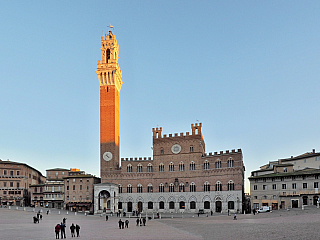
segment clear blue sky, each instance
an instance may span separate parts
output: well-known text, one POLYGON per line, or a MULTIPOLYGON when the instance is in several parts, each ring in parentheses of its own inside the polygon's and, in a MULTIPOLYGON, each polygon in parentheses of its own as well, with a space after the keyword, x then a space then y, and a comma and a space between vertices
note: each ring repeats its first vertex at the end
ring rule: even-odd
POLYGON ((95 72, 97 61, 101 59, 100 40, 103 30, 107 32, 110 22, 115 28, 115 33, 120 46, 119 63, 123 73, 120 114, 121 120, 121 157, 152 157, 152 127, 162 126, 164 134, 190 131, 190 125, 198 120, 203 123, 203 133, 206 144, 206 152, 222 151, 242 148, 247 178, 250 173, 269 161, 297 155, 315 149, 320 150, 319 78, 320 74, 320 1, 272 1, 0 1, 0 159, 27 163, 44 173, 47 168, 78 168, 99 176, 99 82, 95 72))

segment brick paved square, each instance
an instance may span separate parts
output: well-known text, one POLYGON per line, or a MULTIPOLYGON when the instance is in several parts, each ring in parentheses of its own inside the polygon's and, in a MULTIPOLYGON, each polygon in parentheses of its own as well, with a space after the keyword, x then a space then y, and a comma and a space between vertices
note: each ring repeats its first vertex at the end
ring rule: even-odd
POLYGON ((180 214, 172 215, 164 215, 162 219, 153 219, 147 222, 147 226, 144 227, 136 226, 135 222, 136 218, 128 218, 130 222, 129 229, 118 229, 118 218, 114 216, 105 221, 105 217, 79 214, 76 215, 71 212, 61 211, 60 216, 58 210, 53 210, 49 215, 43 214, 43 220, 38 224, 33 223, 32 217, 36 215, 30 208, 26 211, 13 209, 0 208, 0 239, 12 240, 23 239, 55 239, 54 226, 62 221, 65 216, 67 219, 67 239, 71 238, 69 226, 73 223, 81 225, 80 239, 301 239, 319 239, 320 213, 320 209, 311 207, 305 210, 297 209, 288 211, 283 210, 257 214, 237 215, 237 220, 233 220, 233 216, 221 215, 215 215, 211 216, 201 215, 198 217, 191 214, 182 216, 180 214))

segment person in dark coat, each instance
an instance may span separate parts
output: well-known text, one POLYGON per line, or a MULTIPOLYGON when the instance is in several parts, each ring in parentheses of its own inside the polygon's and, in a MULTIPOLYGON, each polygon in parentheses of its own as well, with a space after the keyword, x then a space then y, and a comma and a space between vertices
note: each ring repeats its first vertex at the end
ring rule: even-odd
POLYGON ((146 222, 146 218, 143 218, 143 226, 145 226, 146 222))
POLYGON ((123 220, 121 223, 122 229, 124 229, 125 222, 123 220))
POLYGON ((61 238, 61 239, 66 238, 66 235, 65 230, 66 226, 63 222, 60 224, 61 238))
POLYGON ((121 230, 122 224, 121 218, 118 222, 119 226, 119 230, 120 228, 121 230))
POLYGON ((138 217, 136 221, 136 226, 139 226, 139 222, 140 222, 138 217))
POLYGON ((106 215, 106 221, 108 221, 108 215, 106 215))
POLYGON ((63 218, 63 223, 66 224, 66 222, 67 218, 63 218))
POLYGON ((71 235, 73 237, 75 237, 75 228, 76 228, 73 222, 71 226, 70 225, 71 235))
POLYGON ((127 219, 125 222, 125 228, 128 228, 129 224, 129 220, 127 219))
POLYGON ((80 230, 80 227, 77 223, 76 225, 76 229, 77 237, 80 237, 80 232, 79 234, 80 230))
POLYGON ((58 223, 55 227, 56 240, 57 239, 59 239, 60 226, 58 223))

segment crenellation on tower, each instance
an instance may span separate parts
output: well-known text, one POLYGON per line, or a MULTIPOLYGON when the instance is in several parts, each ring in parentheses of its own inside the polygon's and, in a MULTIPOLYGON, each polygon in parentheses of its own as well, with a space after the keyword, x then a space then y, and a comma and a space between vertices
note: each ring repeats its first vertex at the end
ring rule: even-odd
POLYGON ((153 138, 162 138, 162 127, 158 128, 159 127, 155 128, 152 128, 153 136, 153 138))

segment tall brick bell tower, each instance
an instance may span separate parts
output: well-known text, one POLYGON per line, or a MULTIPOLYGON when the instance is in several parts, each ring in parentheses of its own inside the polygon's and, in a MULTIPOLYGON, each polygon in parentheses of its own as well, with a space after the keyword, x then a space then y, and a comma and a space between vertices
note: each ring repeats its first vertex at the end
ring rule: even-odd
POLYGON ((122 83, 122 74, 118 62, 119 46, 115 36, 111 30, 106 36, 101 36, 101 40, 102 62, 99 60, 97 64, 97 73, 100 85, 100 175, 102 183, 108 181, 108 175, 119 171, 119 148, 120 126, 119 108, 120 100, 120 91, 122 83))

